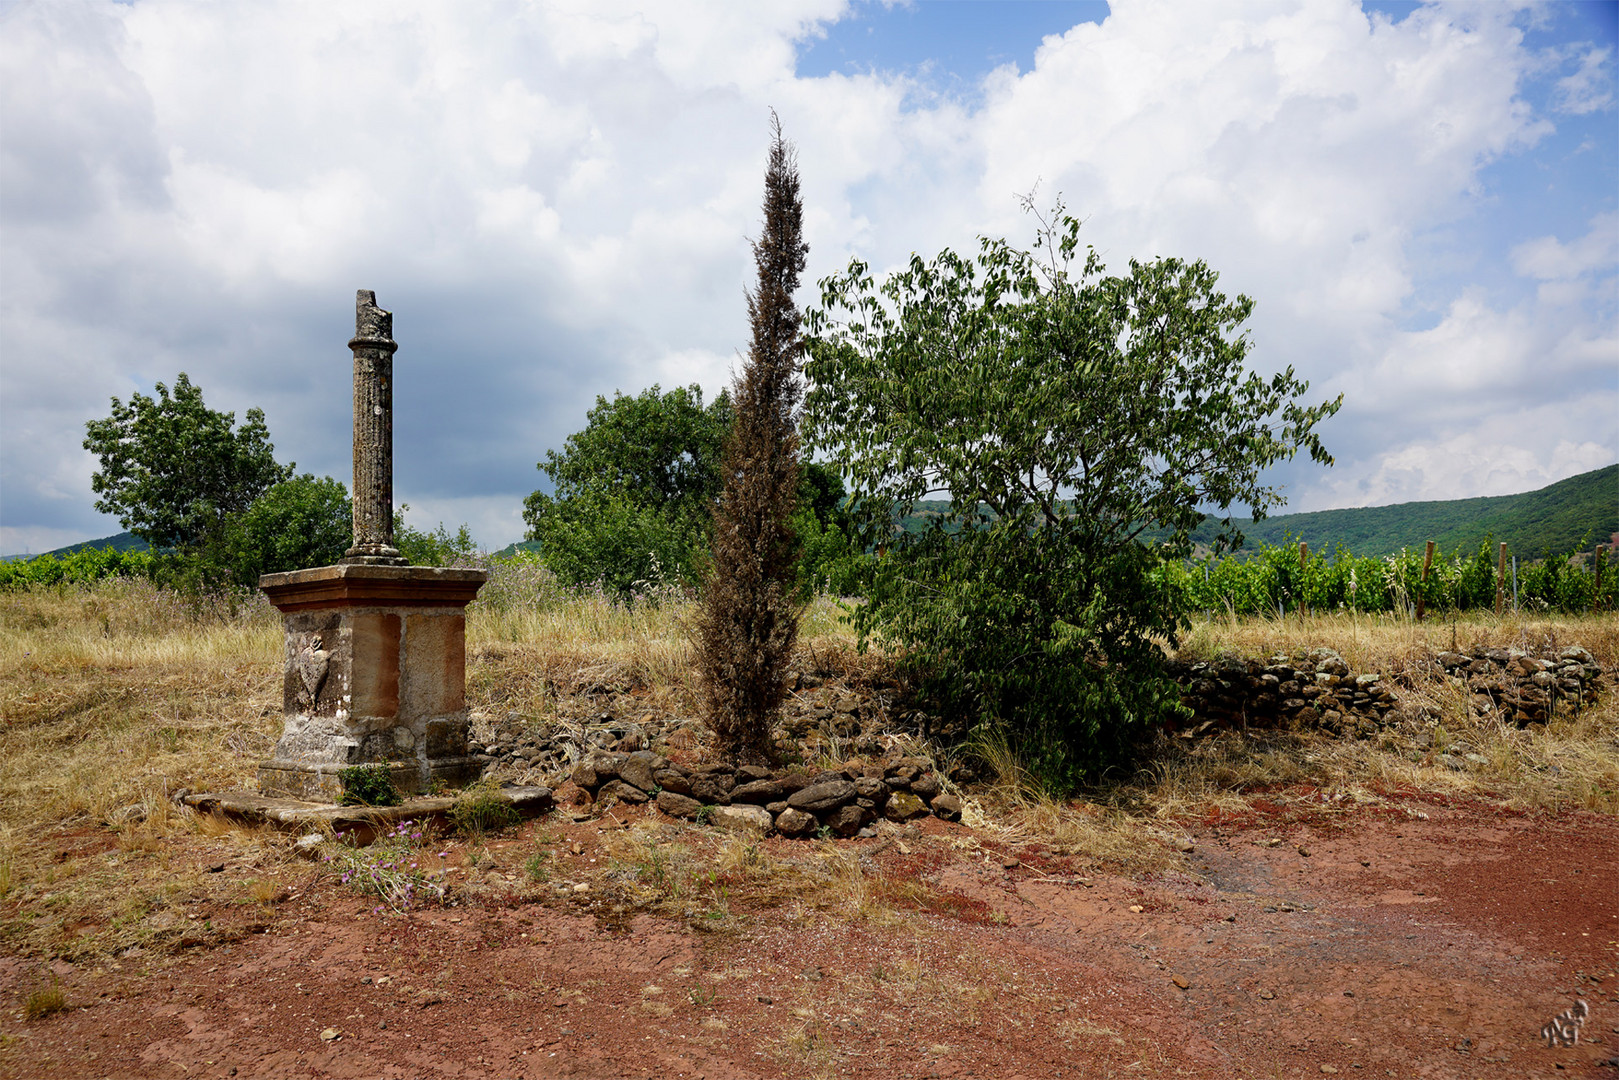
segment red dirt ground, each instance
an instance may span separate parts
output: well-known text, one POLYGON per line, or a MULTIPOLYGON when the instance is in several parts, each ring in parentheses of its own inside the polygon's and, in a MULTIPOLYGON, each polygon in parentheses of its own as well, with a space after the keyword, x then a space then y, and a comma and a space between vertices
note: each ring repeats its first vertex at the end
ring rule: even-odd
MULTIPOLYGON (((30 1023, 18 1011, 0 1020, 0 1075, 8 1077, 699 1078, 808 1077, 1387 1077, 1462 1078, 1619 1077, 1619 1005, 1619 821, 1586 814, 1516 816, 1489 804, 1410 801, 1370 810, 1192 829, 1197 848, 1177 873, 1130 878, 936 821, 886 840, 847 841, 871 855, 865 878, 901 898, 916 877, 933 889, 904 917, 830 918, 787 905, 743 912, 738 931, 707 934, 661 916, 593 914, 588 891, 568 897, 517 882, 468 904, 383 917, 329 880, 285 902, 267 925, 230 944, 187 949, 172 957, 128 956, 101 969, 55 965, 71 1008, 30 1023), (1538 1034, 1544 1023, 1582 997, 1591 1007, 1578 1046, 1552 1049, 1538 1034)), ((566 880, 591 880, 598 823, 559 823, 552 832, 585 848, 557 868, 566 880)), ((41 977, 41 962, 0 956, 0 995, 14 1002, 41 977)), ((220 926, 240 906, 196 912, 220 926)))

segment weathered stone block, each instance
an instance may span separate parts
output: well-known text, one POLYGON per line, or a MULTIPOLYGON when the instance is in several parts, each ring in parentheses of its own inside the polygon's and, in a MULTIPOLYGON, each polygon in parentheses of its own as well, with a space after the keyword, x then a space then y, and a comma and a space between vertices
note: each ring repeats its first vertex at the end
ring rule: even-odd
POLYGON ((855 804, 850 804, 839 807, 826 816, 826 823, 835 835, 847 838, 855 835, 862 828, 873 819, 872 811, 855 804))
POLYGON ((931 805, 933 814, 943 820, 953 822, 960 822, 964 805, 960 798, 950 793, 942 793, 935 797, 931 805))
POLYGON ((260 585, 284 615, 284 733, 260 771, 260 790, 300 797, 337 799, 341 794, 340 769, 359 763, 389 763, 401 792, 412 795, 436 784, 461 785, 479 776, 481 764, 466 754, 467 718, 464 703, 464 607, 487 577, 482 571, 360 564, 347 564, 265 576, 260 585))
POLYGON ((672 817, 690 819, 695 818, 702 808, 702 804, 687 796, 666 789, 658 794, 656 801, 659 810, 672 817))
POLYGON ((853 780, 858 798, 871 801, 880 808, 889 796, 889 789, 881 779, 864 775, 853 780))
POLYGON ((732 789, 729 794, 731 802, 762 805, 781 800, 786 793, 780 783, 772 779, 758 779, 740 785, 732 789))
POLYGON ((657 786, 654 774, 664 766, 665 759, 650 751, 638 751, 628 755, 619 767, 619 778, 643 791, 650 792, 657 786))
POLYGON ((623 802, 637 805, 646 803, 649 799, 648 794, 640 789, 619 779, 613 779, 602 785, 597 794, 597 800, 614 799, 623 802))
POLYGON ((692 790, 690 777, 683 770, 672 767, 665 767, 654 771, 653 776, 655 783, 665 791, 669 791, 689 796, 692 790))
POLYGON ((718 827, 734 831, 746 832, 750 831, 769 832, 773 825, 771 814, 761 806, 745 804, 734 804, 727 806, 716 806, 711 809, 710 823, 718 827))
POLYGON ((447 719, 428 720, 425 726, 426 752, 429 759, 464 756, 468 751, 467 744, 467 728, 465 724, 459 724, 447 719))
POLYGON ((891 821, 904 822, 925 816, 929 813, 928 806, 917 796, 909 792, 899 792, 891 795, 883 809, 883 815, 891 821))
POLYGON ((400 634, 403 621, 399 615, 373 611, 354 614, 349 618, 351 702, 349 712, 355 723, 368 733, 381 726, 389 726, 399 713, 399 672, 400 634))
POLYGON ((404 654, 403 667, 395 677, 403 682, 400 693, 402 719, 413 720, 455 713, 465 709, 465 618, 462 613, 427 613, 405 615, 404 654))
POLYGON ((853 783, 841 779, 811 785, 792 794, 788 799, 789 807, 803 812, 821 815, 853 801, 858 797, 853 783))
POLYGON ((789 807, 780 811, 775 818, 775 827, 783 836, 798 837, 811 835, 818 828, 819 823, 813 815, 789 807))
POLYGON ((576 763, 570 771, 569 778, 576 786, 585 789, 594 790, 602 781, 592 763, 588 759, 576 763))
POLYGON ((734 777, 729 773, 711 773, 699 774, 691 779, 691 796, 702 803, 720 805, 729 803, 730 799, 729 793, 734 786, 734 777))
POLYGON ((930 802, 942 791, 942 784, 937 775, 929 773, 912 780, 909 790, 926 802, 930 802))

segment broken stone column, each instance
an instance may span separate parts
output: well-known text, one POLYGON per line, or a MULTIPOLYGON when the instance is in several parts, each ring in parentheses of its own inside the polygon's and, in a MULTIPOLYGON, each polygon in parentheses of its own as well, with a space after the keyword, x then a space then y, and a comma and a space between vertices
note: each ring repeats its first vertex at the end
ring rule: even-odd
POLYGON ((358 293, 354 362, 355 434, 354 544, 340 564, 262 576, 259 585, 284 616, 284 731, 270 759, 259 766, 259 786, 262 793, 335 802, 342 795, 341 769, 358 764, 385 764, 403 793, 430 791, 437 783, 455 787, 476 778, 481 769, 466 753, 468 721, 464 692, 465 608, 488 577, 483 570, 407 566, 392 545, 391 391, 393 343, 390 314, 377 307, 371 291, 358 293))
POLYGON ((392 544, 393 516, 392 468, 392 357, 398 347, 392 336, 392 314, 377 306, 374 291, 358 290, 356 305, 356 336, 348 344, 353 353, 353 544, 341 561, 348 564, 404 565, 406 561, 392 544))

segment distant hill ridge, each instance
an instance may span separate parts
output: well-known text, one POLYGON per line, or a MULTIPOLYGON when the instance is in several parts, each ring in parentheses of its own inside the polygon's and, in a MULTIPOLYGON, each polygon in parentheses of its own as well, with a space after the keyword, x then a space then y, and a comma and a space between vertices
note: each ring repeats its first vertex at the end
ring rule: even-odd
MULTIPOLYGON (((119 551, 144 551, 149 549, 149 545, 143 540, 128 532, 123 532, 106 538, 78 543, 43 553, 59 558, 87 549, 111 549, 119 551)), ((0 557, 0 561, 11 561, 24 560, 40 557, 35 554, 13 554, 0 557)))
MULTIPOLYGON (((1406 548, 1419 549, 1430 539, 1445 554, 1460 548, 1474 550, 1487 539, 1507 543, 1510 551, 1524 559, 1536 559, 1613 542, 1619 531, 1619 463, 1547 485, 1535 491, 1513 495, 1409 503, 1270 516, 1259 522, 1235 516, 1232 523, 1245 537, 1244 551, 1257 548, 1260 542, 1272 545, 1303 541, 1314 551, 1330 552, 1340 545, 1357 556, 1387 556, 1406 548)), ((948 510, 949 502, 938 500, 919 503, 917 511, 899 523, 911 532, 925 527, 928 520, 948 510)), ((1203 548, 1213 545, 1221 526, 1218 518, 1209 518, 1193 534, 1194 543, 1203 548)))
MULTIPOLYGON (((1245 519, 1233 519, 1250 544, 1259 541, 1275 545, 1291 540, 1308 542, 1312 550, 1331 550, 1339 545, 1359 556, 1380 556, 1420 547, 1432 539, 1441 552, 1476 548, 1488 538, 1508 545, 1509 551, 1524 559, 1544 558, 1612 543, 1619 532, 1619 463, 1557 482, 1537 490, 1516 495, 1404 503, 1395 505, 1270 516, 1257 524, 1245 519)), ((1216 523, 1207 521, 1194 538, 1211 544, 1216 533, 1216 523)))
MULTIPOLYGON (((1303 540, 1314 550, 1332 551, 1338 544, 1359 556, 1383 556, 1433 540, 1441 551, 1474 549, 1488 537, 1505 544, 1521 558, 1533 559, 1614 542, 1619 530, 1619 467, 1618 463, 1521 494, 1276 515, 1257 523, 1245 518, 1232 519, 1245 536, 1246 547, 1303 540)), ((146 550, 146 543, 126 532, 107 538, 75 544, 46 553, 59 557, 87 548, 146 550)), ((931 501, 901 523, 915 529, 948 507, 947 501, 931 501)), ((1200 545, 1212 544, 1218 531, 1218 521, 1211 518, 1193 536, 1200 545)), ((538 548, 534 541, 510 544, 498 554, 538 548)), ((33 556, 9 555, 7 561, 33 556)))

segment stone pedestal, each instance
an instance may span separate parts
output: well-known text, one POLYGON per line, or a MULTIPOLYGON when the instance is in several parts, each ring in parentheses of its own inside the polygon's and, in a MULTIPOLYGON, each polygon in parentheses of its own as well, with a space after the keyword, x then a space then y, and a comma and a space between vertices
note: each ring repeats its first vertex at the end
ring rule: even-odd
POLYGON ((339 771, 353 764, 386 763, 402 793, 426 792, 438 781, 454 787, 477 778, 480 766, 466 755, 468 721, 465 703, 465 608, 488 577, 482 570, 355 564, 343 564, 263 576, 259 585, 283 615, 285 632, 284 731, 271 758, 259 767, 259 788, 265 794, 337 802, 342 792, 339 771))

